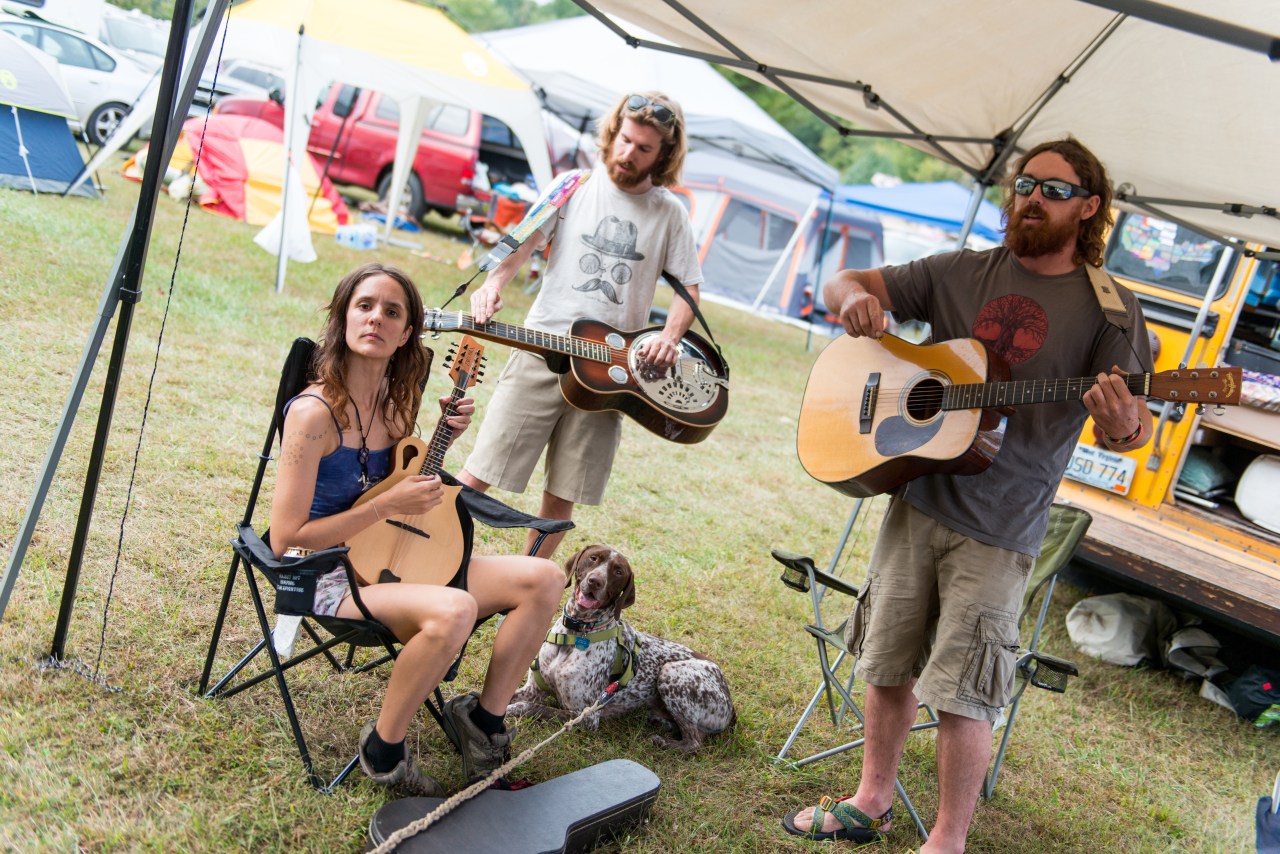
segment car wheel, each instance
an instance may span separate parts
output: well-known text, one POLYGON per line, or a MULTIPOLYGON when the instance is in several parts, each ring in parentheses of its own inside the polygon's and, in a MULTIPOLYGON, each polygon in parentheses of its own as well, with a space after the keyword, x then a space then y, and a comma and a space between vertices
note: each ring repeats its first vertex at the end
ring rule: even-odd
POLYGON ((101 146, 117 127, 129 110, 127 105, 115 102, 109 102, 96 108, 90 116, 87 127, 87 134, 91 142, 101 146))
MULTIPOLYGON (((410 172, 401 197, 401 205, 407 208, 411 219, 416 222, 421 220, 426 212, 426 205, 424 193, 421 182, 415 173, 410 172)), ((385 203, 388 198, 392 176, 388 171, 379 181, 377 188, 379 199, 385 203)))

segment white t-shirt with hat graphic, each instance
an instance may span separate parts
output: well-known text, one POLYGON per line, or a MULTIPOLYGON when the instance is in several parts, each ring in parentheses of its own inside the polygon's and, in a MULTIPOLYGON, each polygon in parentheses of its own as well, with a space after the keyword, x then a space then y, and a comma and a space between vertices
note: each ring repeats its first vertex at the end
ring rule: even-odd
POLYGON ((668 271, 686 285, 699 285, 703 280, 688 214, 683 205, 667 189, 655 187, 637 196, 616 188, 602 163, 542 230, 553 241, 541 288, 525 322, 528 327, 557 334, 567 334, 572 321, 581 317, 596 319, 627 332, 648 326, 648 316, 661 272, 668 271))

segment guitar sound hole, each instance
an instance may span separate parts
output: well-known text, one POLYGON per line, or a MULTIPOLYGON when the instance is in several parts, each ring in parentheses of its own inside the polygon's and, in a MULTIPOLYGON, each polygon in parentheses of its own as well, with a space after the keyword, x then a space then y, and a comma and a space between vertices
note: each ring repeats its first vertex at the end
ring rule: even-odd
POLYGON ((944 387, 942 383, 933 379, 926 379, 912 388, 907 397, 906 409, 909 417, 917 421, 929 421, 940 411, 944 387))

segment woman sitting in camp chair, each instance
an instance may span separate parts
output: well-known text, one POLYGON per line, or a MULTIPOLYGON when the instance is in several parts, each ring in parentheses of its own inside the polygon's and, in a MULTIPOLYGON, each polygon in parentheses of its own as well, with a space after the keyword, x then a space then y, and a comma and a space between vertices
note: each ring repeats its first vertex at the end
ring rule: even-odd
MULTIPOLYGON (((392 446, 412 431, 431 354, 421 343, 424 315, 422 299, 407 275, 394 268, 370 263, 353 271, 340 282, 327 308, 329 314, 312 365, 312 384, 287 405, 275 495, 271 515, 271 541, 277 557, 289 546, 317 550, 344 543, 380 520, 397 514, 423 514, 443 502, 440 477, 407 476, 372 500, 355 504, 365 489, 390 473, 392 446)), ((442 796, 441 784, 420 770, 404 744, 409 724, 460 652, 479 618, 508 612, 497 634, 482 692, 453 697, 443 709, 462 742, 464 773, 469 780, 498 768, 509 751, 510 737, 503 724, 504 710, 540 646, 560 600, 564 579, 559 567, 547 560, 525 556, 473 557, 448 584, 375 584, 361 589, 361 597, 372 616, 392 630, 403 645, 390 676, 379 717, 360 732, 359 764, 374 781, 426 796, 442 796)), ((317 582, 314 613, 361 619, 341 567, 317 582)), ((458 432, 469 426, 475 402, 462 398, 448 424, 458 432)))

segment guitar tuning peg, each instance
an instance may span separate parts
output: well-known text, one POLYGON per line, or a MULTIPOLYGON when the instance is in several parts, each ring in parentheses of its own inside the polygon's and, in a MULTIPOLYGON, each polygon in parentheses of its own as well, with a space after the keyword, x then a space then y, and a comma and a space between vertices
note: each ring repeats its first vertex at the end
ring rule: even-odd
POLYGON ((1213 409, 1214 415, 1220 417, 1225 416, 1226 412, 1225 407, 1218 403, 1213 409))

